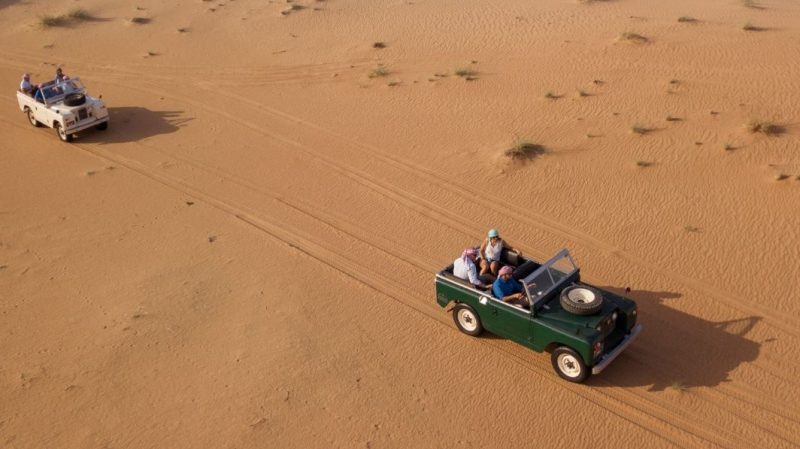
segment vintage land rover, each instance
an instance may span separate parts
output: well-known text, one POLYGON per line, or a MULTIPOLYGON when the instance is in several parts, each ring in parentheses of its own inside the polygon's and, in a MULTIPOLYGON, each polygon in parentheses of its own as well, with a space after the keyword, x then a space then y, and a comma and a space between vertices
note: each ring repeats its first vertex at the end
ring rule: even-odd
POLYGON ((39 88, 40 94, 35 97, 25 92, 17 91, 17 100, 21 111, 25 113, 31 125, 36 127, 43 126, 54 128, 59 138, 65 142, 71 142, 75 133, 93 127, 99 130, 104 130, 108 128, 109 115, 105 105, 101 99, 89 96, 79 78, 75 77, 59 83, 52 81, 45 83, 39 88))
POLYGON ((452 315, 458 329, 471 336, 478 336, 484 329, 539 352, 546 351, 551 352, 552 365, 558 375, 567 381, 582 382, 592 374, 599 374, 636 339, 642 328, 637 322, 637 307, 634 301, 582 282, 579 269, 566 249, 563 249, 548 261, 541 263, 523 258, 504 250, 501 263, 514 267, 513 277, 522 284, 527 304, 511 304, 494 297, 490 291, 484 291, 453 275, 453 264, 436 274, 436 302, 443 308, 453 302, 452 315))

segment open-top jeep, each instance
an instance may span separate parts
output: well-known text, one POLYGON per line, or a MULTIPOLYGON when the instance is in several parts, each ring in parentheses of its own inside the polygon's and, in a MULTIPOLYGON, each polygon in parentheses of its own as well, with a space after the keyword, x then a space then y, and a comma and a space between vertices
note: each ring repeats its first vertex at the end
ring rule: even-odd
POLYGON ((559 376, 571 382, 582 382, 592 374, 599 374, 641 333, 642 325, 637 323, 637 306, 632 300, 581 282, 579 269, 565 248, 545 263, 525 259, 504 250, 501 263, 515 267, 513 276, 524 287, 527 306, 507 303, 453 275, 453 264, 436 274, 436 290, 437 302, 442 308, 454 301, 452 312, 456 326, 467 335, 476 336, 485 330, 509 339, 538 352, 549 351, 554 369, 559 376))
POLYGON ((58 83, 51 81, 43 84, 36 98, 28 93, 17 90, 17 96, 19 107, 26 114, 31 125, 38 127, 43 125, 54 128, 59 138, 65 142, 72 142, 73 134, 88 128, 94 127, 99 130, 107 129, 109 119, 108 112, 102 100, 87 95, 86 90, 79 78, 75 77, 58 83))

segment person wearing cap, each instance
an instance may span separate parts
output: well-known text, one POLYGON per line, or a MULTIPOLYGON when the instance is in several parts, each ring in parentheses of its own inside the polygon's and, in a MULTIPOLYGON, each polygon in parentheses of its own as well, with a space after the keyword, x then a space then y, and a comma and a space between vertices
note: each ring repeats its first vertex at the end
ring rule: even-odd
POLYGON ((492 286, 492 291, 493 295, 504 302, 526 306, 528 304, 525 298, 524 288, 520 282, 512 278, 513 268, 509 266, 503 266, 499 271, 499 276, 492 286))
POLYGON ((476 287, 484 290, 489 289, 490 285, 485 284, 478 275, 477 268, 475 264, 478 254, 477 248, 466 248, 462 253, 461 257, 455 260, 453 266, 453 273, 455 277, 468 281, 476 287))
POLYGON ((481 269, 480 274, 483 275, 490 273, 493 275, 497 275, 500 268, 500 259, 504 248, 508 251, 514 252, 521 256, 522 252, 512 247, 500 237, 497 229, 493 228, 488 231, 487 236, 480 248, 481 262, 480 261, 481 269))
POLYGON ((32 86, 30 82, 30 74, 28 73, 24 73, 22 77, 22 80, 20 84, 20 91, 29 95, 31 95, 32 91, 32 86))

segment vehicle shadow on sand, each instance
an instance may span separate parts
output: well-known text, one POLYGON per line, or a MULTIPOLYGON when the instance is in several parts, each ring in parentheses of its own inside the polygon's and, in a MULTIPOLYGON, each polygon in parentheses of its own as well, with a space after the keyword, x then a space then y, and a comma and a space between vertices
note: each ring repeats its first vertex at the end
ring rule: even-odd
POLYGON ((109 109, 109 128, 105 131, 93 131, 80 134, 80 142, 91 143, 121 143, 137 141, 153 136, 172 133, 177 131, 193 118, 183 116, 183 111, 154 111, 140 107, 115 107, 109 109))
POLYGON ((763 317, 749 316, 727 321, 709 321, 677 310, 682 294, 669 292, 633 291, 627 293, 615 287, 602 287, 603 289, 629 297, 637 302, 641 317, 640 321, 644 328, 638 339, 601 374, 588 382, 598 387, 609 386, 651 386, 649 391, 662 391, 667 388, 682 389, 704 386, 711 387, 729 381, 729 374, 741 364, 755 360, 759 355, 761 343, 748 339, 747 335, 763 317))

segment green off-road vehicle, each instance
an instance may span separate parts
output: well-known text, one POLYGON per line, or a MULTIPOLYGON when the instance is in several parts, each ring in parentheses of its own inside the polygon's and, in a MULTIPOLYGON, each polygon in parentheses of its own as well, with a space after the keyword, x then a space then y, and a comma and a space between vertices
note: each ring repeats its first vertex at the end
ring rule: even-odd
POLYGON ((492 295, 491 291, 484 291, 453 275, 453 264, 436 274, 436 289, 437 303, 442 307, 455 302, 452 312, 456 326, 467 335, 476 336, 484 330, 509 339, 538 352, 546 351, 551 352, 552 365, 558 375, 567 381, 582 382, 592 374, 598 374, 635 340, 643 327, 637 323, 637 307, 634 301, 581 282, 579 269, 565 248, 545 263, 525 259, 515 254, 504 251, 501 263, 515 267, 513 277, 523 284, 527 305, 506 303, 492 295))

